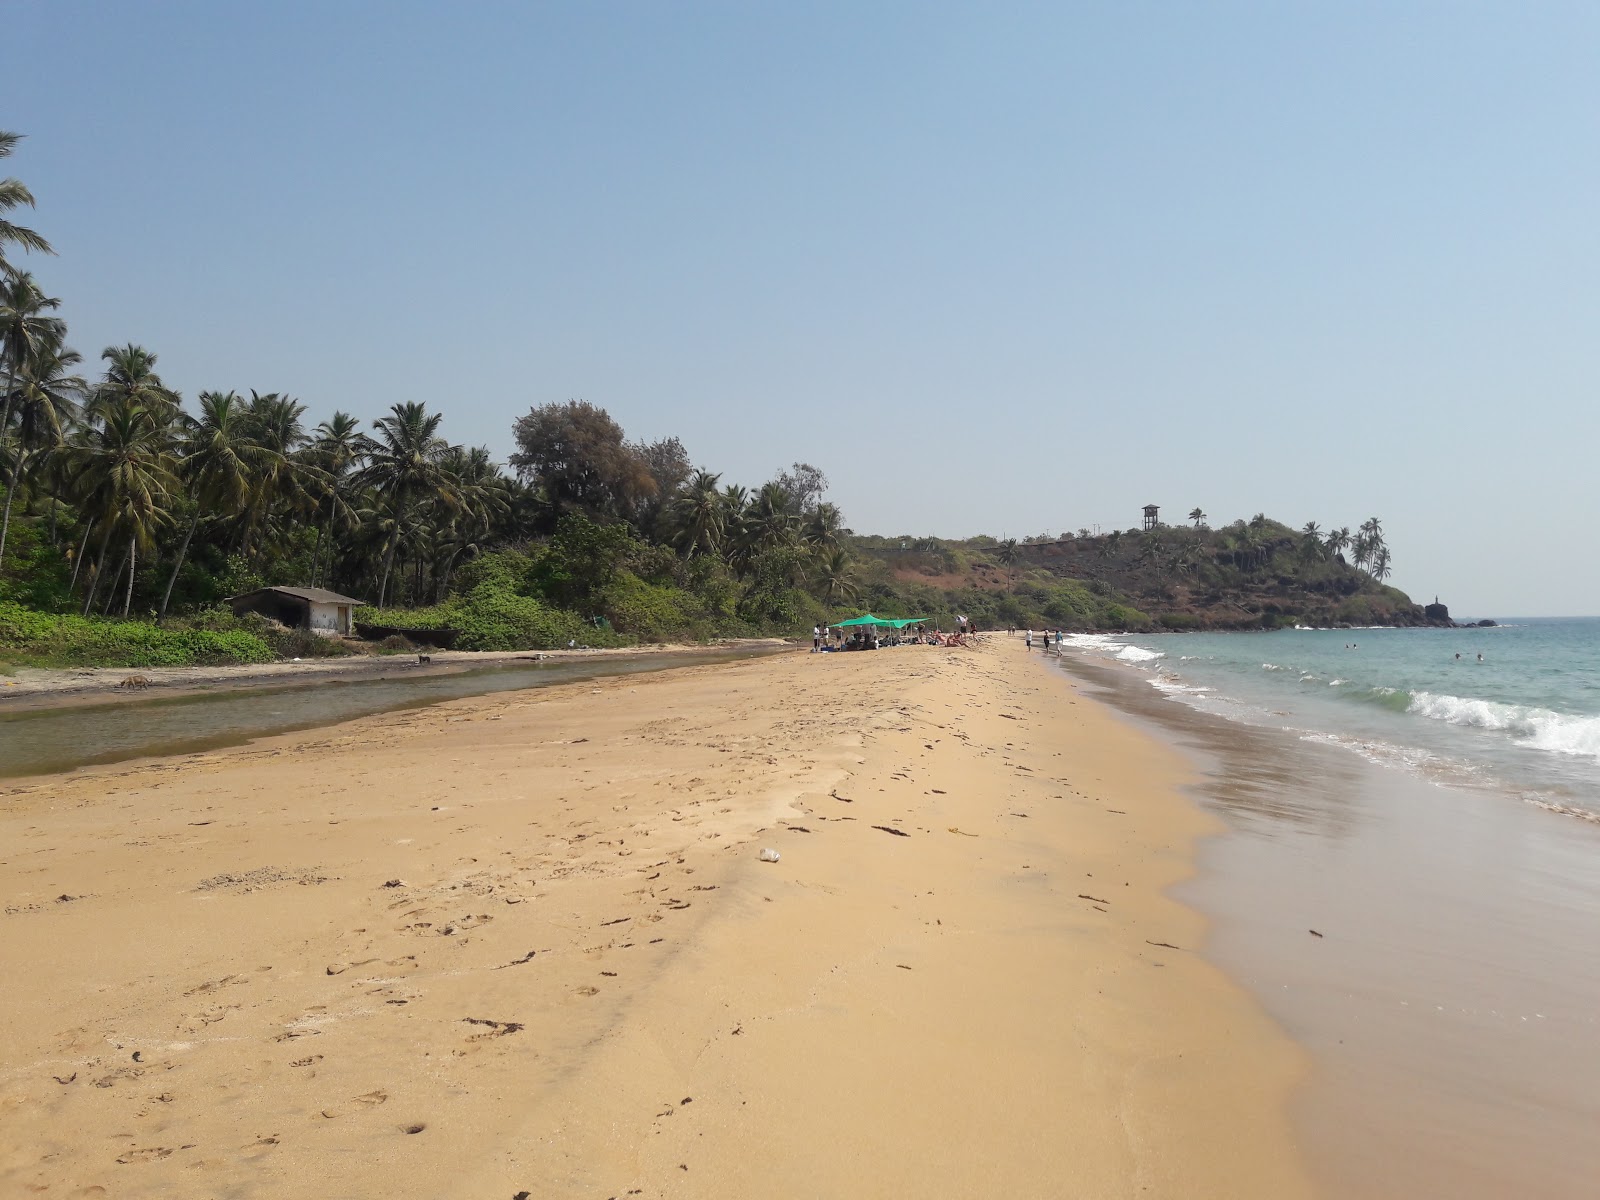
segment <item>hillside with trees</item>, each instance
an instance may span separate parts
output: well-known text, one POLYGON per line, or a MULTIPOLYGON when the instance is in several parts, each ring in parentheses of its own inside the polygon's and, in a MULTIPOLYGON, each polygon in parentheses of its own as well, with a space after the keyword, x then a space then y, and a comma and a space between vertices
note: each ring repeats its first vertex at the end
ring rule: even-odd
MULTIPOLYGON (((265 585, 325 587, 368 603, 357 618, 389 627, 458 629, 461 649, 506 650, 808 632, 811 625, 867 609, 952 622, 958 611, 980 622, 1082 629, 1243 628, 1292 622, 1416 623, 1423 615, 1404 595, 1382 585, 1390 563, 1376 520, 1356 534, 1293 531, 1261 517, 1212 532, 1197 518, 1192 528, 1003 543, 855 536, 828 498, 824 472, 803 462, 749 487, 698 465, 677 438, 635 442, 605 410, 580 400, 534 405, 512 425, 509 462, 447 438, 447 403, 405 400, 366 420, 341 410, 316 415, 286 391, 203 390, 189 402, 163 380, 158 353, 137 344, 106 346, 92 363, 70 345, 61 302, 8 254, 50 255, 47 239, 10 219, 34 200, 17 179, 0 184, 0 663, 151 665, 359 652, 359 646, 232 615, 222 601, 265 585)), ((17 148, 17 135, 0 133, 0 159, 17 148)))
POLYGON ((954 542, 935 538, 857 539, 855 545, 872 566, 867 573, 882 593, 948 596, 985 623, 1101 630, 1244 630, 1291 626, 1421 625, 1446 622, 1385 583, 1393 564, 1378 518, 1367 519, 1353 535, 1347 526, 1325 531, 1314 521, 1297 531, 1262 514, 1213 530, 1197 508, 1188 524, 1092 534, 1088 531, 997 541, 986 537, 954 542))

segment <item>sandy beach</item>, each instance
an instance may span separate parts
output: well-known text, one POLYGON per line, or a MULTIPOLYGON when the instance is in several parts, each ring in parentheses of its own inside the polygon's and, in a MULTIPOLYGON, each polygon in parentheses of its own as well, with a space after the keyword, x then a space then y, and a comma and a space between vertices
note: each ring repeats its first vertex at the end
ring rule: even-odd
POLYGON ((453 701, 197 755, 104 767, 8 785, 0 809, 0 1000, 8 1030, 0 1065, 0 1193, 57 1196, 874 1196, 1279 1197, 1311 1195, 1286 1111, 1307 1060, 1250 997, 1197 954, 1205 924, 1165 892, 1192 873, 1196 841, 1217 825, 1182 794, 1186 762, 1003 636, 973 650, 905 648, 849 656, 806 653, 453 701))

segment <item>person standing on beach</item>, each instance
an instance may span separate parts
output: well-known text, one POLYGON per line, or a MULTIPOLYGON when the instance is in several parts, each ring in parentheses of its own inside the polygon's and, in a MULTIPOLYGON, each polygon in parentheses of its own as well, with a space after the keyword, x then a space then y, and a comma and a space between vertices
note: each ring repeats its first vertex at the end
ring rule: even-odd
POLYGON ((813 653, 820 652, 822 633, 821 626, 814 626, 813 633, 813 653))
POLYGON ((1031 652, 1032 645, 1033 641, 1031 628, 1026 632, 1025 639, 1025 647, 1028 652, 1031 652))

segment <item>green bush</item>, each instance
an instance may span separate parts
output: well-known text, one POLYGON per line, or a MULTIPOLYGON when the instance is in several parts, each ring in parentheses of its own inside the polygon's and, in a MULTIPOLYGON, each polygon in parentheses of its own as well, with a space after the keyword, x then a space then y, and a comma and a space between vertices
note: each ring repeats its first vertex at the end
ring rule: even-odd
POLYGON ((421 609, 357 609, 356 619, 362 623, 421 629, 454 629, 460 631, 454 647, 474 651, 507 651, 564 647, 571 641, 589 645, 624 645, 624 640, 607 630, 595 627, 571 612, 552 608, 540 599, 518 594, 501 579, 489 578, 464 595, 454 597, 439 605, 421 609))
POLYGON ((239 630, 224 632, 203 629, 163 628, 146 622, 110 620, 41 613, 10 603, 0 603, 0 651, 10 657, 43 665, 93 665, 119 667, 179 666, 269 662, 277 657, 259 636, 239 630))
POLYGON ((662 642, 690 635, 702 641, 706 624, 699 604, 694 596, 680 588, 648 583, 629 571, 621 571, 601 596, 601 611, 617 631, 648 642, 662 642))

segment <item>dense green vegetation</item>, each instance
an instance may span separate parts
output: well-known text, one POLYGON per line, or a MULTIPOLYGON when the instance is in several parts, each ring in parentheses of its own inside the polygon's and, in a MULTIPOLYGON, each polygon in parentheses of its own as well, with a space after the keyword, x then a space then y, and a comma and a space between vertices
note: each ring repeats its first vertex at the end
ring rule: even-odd
MULTIPOLYGON (((1328 620, 1381 620, 1410 602, 1377 586, 1390 567, 1376 519, 1358 533, 1291 532, 1261 517, 1212 534, 1196 509, 1195 528, 1014 542, 862 537, 847 531, 821 471, 801 462, 752 490, 696 466, 677 438, 636 443, 604 410, 580 401, 536 406, 515 422, 508 471, 484 448, 451 444, 444 435, 444 414, 421 402, 400 402, 367 424, 340 410, 312 426, 306 407, 284 392, 201 391, 191 406, 162 380, 157 355, 139 344, 105 347, 94 372, 68 343, 60 302, 6 257, 8 249, 48 255, 48 242, 6 215, 34 201, 18 180, 0 182, 0 661, 142 666, 347 652, 349 648, 259 620, 237 620, 219 606, 226 597, 271 584, 326 587, 369 602, 357 620, 405 628, 455 628, 460 649, 505 650, 807 632, 812 624, 866 610, 931 617, 950 628, 958 611, 989 628, 1006 625, 1099 629, 1212 626, 1225 600, 1256 625, 1316 611, 1328 620), (1321 587, 1335 603, 1247 605, 1236 600, 1270 575, 1289 588, 1321 587), (1370 576, 1345 565, 1346 548, 1370 576)), ((0 133, 0 159, 17 147, 17 136, 0 133)))

